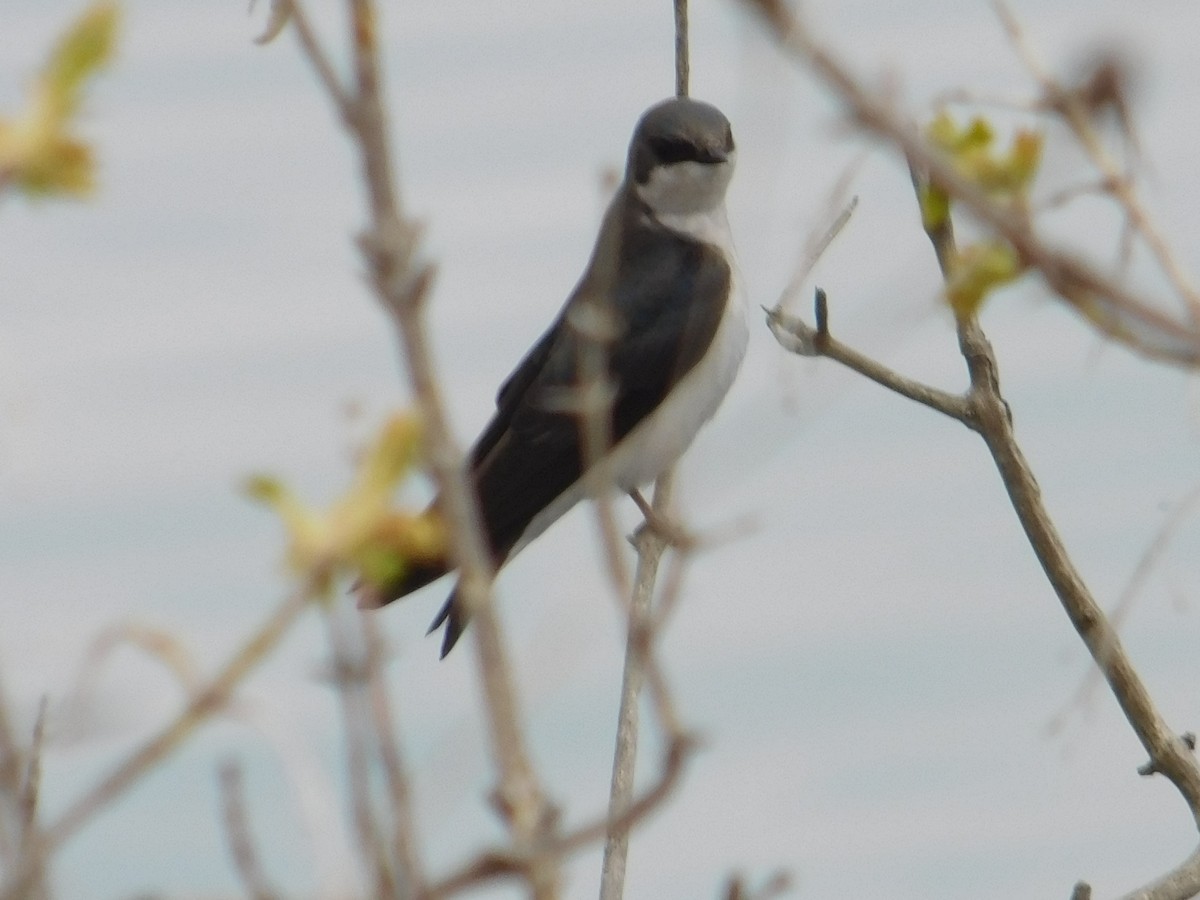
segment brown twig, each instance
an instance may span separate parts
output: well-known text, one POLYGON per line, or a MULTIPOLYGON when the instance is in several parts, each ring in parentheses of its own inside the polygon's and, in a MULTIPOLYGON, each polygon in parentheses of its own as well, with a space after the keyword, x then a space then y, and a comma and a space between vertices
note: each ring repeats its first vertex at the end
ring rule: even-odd
POLYGON ((1170 317, 1094 267, 1041 237, 1027 212, 996 202, 979 186, 961 174, 945 156, 930 145, 914 126, 896 110, 890 98, 868 91, 854 74, 808 29, 784 0, 743 0, 763 17, 785 52, 799 63, 805 65, 846 107, 856 126, 893 147, 973 216, 1011 244, 1023 265, 1038 272, 1050 289, 1103 332, 1151 358, 1189 367, 1200 366, 1200 325, 1189 316, 1186 320, 1170 317))
POLYGON ((48 703, 47 697, 40 700, 18 795, 19 833, 19 848, 17 856, 20 865, 28 865, 31 869, 29 894, 30 900, 41 900, 47 896, 46 869, 48 854, 44 848, 38 817, 42 772, 42 759, 48 703))
MULTIPOLYGON (((75 802, 43 831, 30 858, 48 857, 92 818, 107 807, 172 753, 202 724, 226 707, 235 689, 271 652, 308 607, 313 593, 312 584, 305 583, 289 595, 251 635, 217 673, 194 695, 175 719, 118 764, 110 773, 75 802)), ((15 900, 25 897, 35 873, 29 861, 14 870, 0 895, 0 900, 15 900)))
POLYGON ((832 337, 828 328, 826 297, 824 290, 817 288, 814 306, 818 313, 818 326, 814 328, 799 317, 782 313, 782 303, 771 309, 765 309, 768 327, 781 345, 791 352, 805 356, 823 356, 834 360, 892 391, 974 428, 969 405, 963 397, 922 383, 902 375, 832 337))
MULTIPOLYGON (((1102 142, 1094 126, 1091 111, 1095 104, 1095 98, 1086 97, 1083 90, 1069 90, 1051 75, 1034 52, 1015 13, 1003 0, 993 0, 993 4, 1015 51, 1042 90, 1042 106, 1057 115, 1069 128, 1103 180, 1106 192, 1113 197, 1124 211, 1131 230, 1139 235, 1193 318, 1200 316, 1200 296, 1139 197, 1132 180, 1115 161, 1102 142)), ((1116 95, 1105 98, 1110 102, 1124 103, 1115 85, 1107 92, 1116 95)), ((1133 126, 1126 120, 1122 126, 1128 130, 1133 126)), ((1106 83, 1116 78, 1102 78, 1106 83)))
MULTIPOLYGON (((1200 500, 1200 485, 1196 485, 1173 506, 1163 523, 1149 542, 1129 579, 1109 612, 1109 618, 1115 628, 1119 628, 1131 610, 1145 583, 1168 547, 1175 534, 1200 500)), ((1050 734, 1056 733, 1062 728, 1070 710, 1088 706, 1090 696, 1102 680, 1100 671, 1093 667, 1089 667, 1078 688, 1062 709, 1052 717, 1046 728, 1050 734)))
POLYGON ((787 892, 792 887, 791 878, 787 872, 780 871, 772 874, 757 890, 747 887, 745 880, 742 876, 735 876, 730 879, 724 895, 725 900, 771 900, 787 892))
POLYGON ((337 692, 342 718, 341 731, 345 741, 346 766, 357 847, 364 869, 371 876, 372 896, 391 897, 398 895, 398 878, 373 800, 370 772, 372 760, 370 736, 373 730, 370 713, 364 696, 370 670, 374 664, 368 647, 364 645, 358 625, 359 613, 344 608, 339 604, 326 609, 326 622, 332 654, 331 680, 337 692))
MULTIPOLYGON (((643 685, 648 679, 660 713, 660 721, 668 725, 668 735, 677 738, 680 732, 661 672, 652 657, 651 606, 660 561, 669 543, 670 536, 652 528, 643 528, 637 541, 638 561, 628 613, 627 638, 608 811, 608 823, 602 862, 600 900, 619 900, 623 897, 629 845, 629 827, 615 827, 632 807, 639 729, 639 699, 643 685)), ((687 0, 673 0, 676 97, 687 97, 689 93, 690 59, 687 0)), ((658 478, 650 511, 656 519, 666 519, 670 508, 674 477, 673 471, 668 471, 658 478)))
MULTIPOLYGON (((1016 440, 1009 409, 1000 392, 997 363, 991 347, 976 318, 961 317, 957 320, 960 348, 967 364, 971 384, 967 396, 979 425, 978 431, 989 449, 1029 543, 1068 616, 1109 685, 1130 724, 1149 755, 1153 770, 1165 775, 1181 793, 1200 828, 1200 767, 1187 743, 1167 726, 1125 650, 1117 633, 1074 566, 1041 499, 1040 488, 1016 440)), ((947 227, 928 231, 940 261, 950 258, 954 252, 953 231, 947 227)))
MULTIPOLYGON (((376 10, 371 0, 348 0, 352 38, 353 86, 347 89, 328 79, 328 68, 299 0, 289 0, 303 50, 326 83, 340 118, 354 138, 368 200, 371 222, 359 240, 373 289, 395 324, 410 385, 423 420, 429 463, 441 497, 440 506, 450 532, 459 576, 458 596, 472 618, 480 682, 484 695, 490 741, 499 772, 495 796, 519 850, 526 852, 547 839, 555 818, 530 764, 521 730, 514 681, 490 597, 493 564, 479 522, 477 501, 465 475, 463 456, 452 435, 428 345, 423 317, 424 304, 433 276, 433 267, 418 260, 419 227, 404 216, 392 171, 390 141, 381 87, 376 10)), ((536 897, 555 895, 558 874, 555 867, 548 864, 531 875, 531 889, 536 897)))
POLYGON ((389 810, 393 818, 392 849, 398 873, 403 880, 403 888, 410 896, 423 897, 425 890, 426 878, 417 843, 416 826, 412 808, 412 794, 400 742, 394 720, 386 680, 383 673, 384 647, 374 617, 363 615, 360 619, 369 656, 368 691, 372 723, 374 727, 379 757, 383 765, 389 796, 389 810))
MULTIPOLYGON (((975 318, 960 317, 957 322, 960 348, 967 364, 971 385, 965 397, 978 430, 989 448, 1026 535, 1066 612, 1110 686, 1129 723, 1150 756, 1150 765, 1176 785, 1200 827, 1200 770, 1188 745, 1162 719, 1122 646, 1118 636, 1075 569, 1041 501, 1038 485, 1013 435, 1010 412, 999 390, 997 365, 989 343, 975 318)), ((1164 327, 1168 324, 1186 339, 1174 361, 1200 363, 1200 342, 1185 323, 1170 322, 1083 264, 1041 243, 1026 216, 991 202, 979 188, 967 182, 881 99, 868 94, 853 76, 802 25, 781 0, 755 0, 781 42, 797 60, 806 63, 849 109, 863 129, 882 137, 905 154, 912 172, 937 184, 1016 247, 1022 258, 1041 272, 1051 286, 1062 295, 1083 302, 1082 292, 1107 296, 1128 310, 1139 310, 1164 327)), ((954 253, 953 233, 947 216, 943 227, 931 228, 928 233, 944 274, 954 253)))
MULTIPOLYGON (((668 545, 666 536, 647 528, 641 534, 633 593, 629 609, 628 632, 609 800, 609 819, 616 822, 632 803, 639 732, 639 698, 645 680, 650 637, 647 633, 655 582, 660 561, 668 545)), ((628 829, 609 829, 604 849, 600 895, 601 900, 619 900, 623 895, 629 840, 628 829)), ((674 477, 669 473, 659 478, 656 485, 652 509, 659 513, 669 508, 674 477)))
MULTIPOLYGON (((958 316, 957 327, 960 349, 967 364, 970 386, 963 397, 971 425, 985 441, 1030 544, 1061 603, 1150 758, 1140 772, 1164 774, 1178 789, 1200 827, 1200 770, 1193 752, 1194 741, 1171 730, 1158 712, 1112 626, 1075 569, 1041 500, 1040 489, 1014 437, 1010 409, 1000 393, 997 362, 988 341, 975 317, 958 316)), ((1028 219, 1010 209, 999 208, 962 179, 881 101, 867 94, 847 70, 814 40, 781 2, 757 0, 784 45, 815 72, 851 110, 856 120, 867 130, 885 138, 906 155, 919 193, 921 179, 936 184, 1011 241, 1026 262, 1038 268, 1051 286, 1069 299, 1082 300, 1081 292, 1102 293, 1129 310, 1143 310, 1140 303, 1084 265, 1040 243, 1028 219)), ((1195 872, 1200 865, 1191 859, 1169 876, 1132 896, 1144 898, 1191 897, 1200 883, 1195 872)), ((944 276, 948 273, 956 252, 950 219, 926 228, 944 276)), ((826 325, 797 337, 798 350, 823 355, 829 344, 826 325)), ((1183 349, 1175 361, 1190 362, 1200 357, 1194 349, 1183 349)), ((942 402, 946 413, 960 421, 968 421, 955 413, 959 404, 942 402)), ((1186 323, 1169 323, 1191 342, 1186 323)), ((895 379, 874 379, 892 388, 895 379)), ((1165 324, 1158 313, 1152 314, 1156 324, 1165 324)), ((916 400, 912 390, 900 390, 916 400)))
POLYGON ((688 0, 673 0, 674 26, 675 41, 674 45, 675 59, 675 93, 677 97, 685 97, 689 96, 690 62, 689 20, 688 0))
POLYGON ((255 900, 275 900, 279 895, 270 885, 263 871, 255 842, 252 836, 246 811, 241 767, 235 759, 228 759, 219 766, 218 773, 226 838, 235 868, 249 896, 255 900))
POLYGON ((1200 894, 1200 849, 1197 849, 1177 867, 1162 877, 1140 888, 1121 897, 1120 900, 1187 900, 1200 894))
POLYGON ((20 828, 19 801, 22 765, 22 753, 15 736, 9 711, 8 698, 4 685, 0 681, 0 857, 10 863, 18 851, 20 828))
MULTIPOLYGON (((656 781, 617 815, 607 815, 563 835, 558 835, 540 848, 539 853, 557 861, 564 860, 570 855, 588 847, 607 834, 626 833, 662 804, 678 786, 687 762, 696 748, 696 741, 688 735, 679 734, 669 742, 665 758, 656 781)), ((539 865, 537 857, 497 849, 479 854, 475 859, 431 887, 428 894, 429 900, 450 896, 478 883, 499 877, 525 875, 539 865)))

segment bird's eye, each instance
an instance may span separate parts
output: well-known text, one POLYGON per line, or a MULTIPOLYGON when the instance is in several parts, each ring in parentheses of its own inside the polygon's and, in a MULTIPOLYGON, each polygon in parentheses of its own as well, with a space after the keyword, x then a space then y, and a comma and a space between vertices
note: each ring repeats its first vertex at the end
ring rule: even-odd
POLYGON ((659 163, 668 164, 697 159, 697 148, 691 142, 678 138, 656 138, 649 143, 659 163))

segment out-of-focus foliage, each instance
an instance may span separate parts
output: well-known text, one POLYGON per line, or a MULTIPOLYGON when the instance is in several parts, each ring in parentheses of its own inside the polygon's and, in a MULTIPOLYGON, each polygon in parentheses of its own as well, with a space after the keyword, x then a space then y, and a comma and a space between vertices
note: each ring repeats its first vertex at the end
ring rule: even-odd
POLYGON ((406 512, 393 508, 393 497, 400 482, 414 471, 420 457, 421 431, 415 415, 397 413, 386 424, 362 458, 349 490, 326 511, 305 505, 277 479, 262 475, 251 478, 246 487, 251 496, 273 507, 283 521, 289 537, 287 564, 294 572, 327 591, 338 574, 356 575, 369 585, 381 585, 397 579, 412 562, 438 560, 446 551, 446 536, 440 518, 429 512, 406 512))
POLYGON ((73 129, 81 108, 86 84, 113 56, 118 19, 118 6, 113 2, 98 2, 89 7, 62 35, 31 87, 25 108, 12 117, 0 116, 0 190, 11 187, 31 196, 65 195, 78 197, 88 194, 94 187, 94 161, 90 146, 74 134, 73 129))
MULTIPOLYGON (((1043 140, 1041 134, 1023 129, 1016 132, 1007 151, 997 149, 995 131, 987 120, 977 116, 961 127, 949 114, 942 112, 926 127, 926 135, 930 142, 945 153, 963 176, 977 185, 998 202, 1024 209, 1041 161, 1043 140)), ((946 291, 947 300, 958 315, 969 316, 976 312, 992 290, 1022 275, 1024 267, 1016 251, 1005 241, 995 238, 962 248, 950 262, 946 291)), ((942 187, 929 182, 919 191, 923 224, 928 231, 948 223, 951 209, 950 197, 942 187)))

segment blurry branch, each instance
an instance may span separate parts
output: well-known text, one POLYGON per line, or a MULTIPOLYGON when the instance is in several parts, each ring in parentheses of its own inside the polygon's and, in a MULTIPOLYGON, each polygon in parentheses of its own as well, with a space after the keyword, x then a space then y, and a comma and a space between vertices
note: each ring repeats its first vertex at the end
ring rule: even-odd
POLYGON ((726 889, 724 900, 772 900, 790 890, 792 886, 790 876, 785 872, 778 872, 770 876, 763 885, 756 890, 748 888, 744 880, 740 875, 731 879, 726 889))
POLYGON ((11 719, 7 691, 0 681, 0 857, 6 866, 11 866, 19 852, 21 821, 19 800, 20 796, 24 753, 18 743, 11 719))
MULTIPOLYGON (((1187 283, 1173 261, 1165 266, 1171 282, 1189 292, 1182 298, 1191 310, 1183 317, 1168 316, 1093 265, 1041 238, 1029 209, 996 198, 954 164, 954 160, 924 137, 896 108, 891 98, 869 89, 782 0, 742 0, 760 14, 786 54, 805 67, 841 102, 855 125, 889 145, 923 173, 927 183, 944 192, 1011 246, 1020 268, 1038 271, 1048 288, 1108 336, 1152 358, 1191 367, 1200 366, 1200 326, 1187 283)), ((1087 82, 1073 91, 1048 81, 1056 88, 1040 105, 1084 135, 1083 145, 1100 167, 1105 184, 1123 206, 1131 222, 1155 252, 1157 260, 1170 259, 1164 244, 1151 229, 1127 181, 1100 152, 1101 146, 1086 114, 1095 105, 1087 82)))
POLYGON ((973 414, 966 398, 922 383, 904 376, 833 338, 829 330, 827 297, 824 289, 817 289, 814 304, 816 327, 810 326, 801 318, 782 313, 783 299, 776 307, 765 310, 768 326, 782 347, 795 354, 810 357, 824 356, 836 361, 890 390, 961 422, 974 430, 973 414))
POLYGON ((45 869, 48 855, 40 851, 41 834, 38 823, 38 807, 41 784, 41 769, 46 717, 48 704, 44 696, 40 702, 18 797, 19 827, 19 839, 18 858, 21 862, 30 861, 32 866, 30 892, 31 897, 42 898, 47 896, 46 874, 45 869))
MULTIPOLYGON (((990 451, 1026 536, 1067 614, 1150 758, 1139 773, 1163 773, 1177 788, 1200 828, 1200 769, 1193 753, 1194 737, 1173 732, 1157 710, 1114 629, 1075 569, 1041 500, 1040 489, 1016 441, 1009 408, 1000 391, 997 360, 975 314, 979 303, 966 308, 955 305, 957 335, 969 376, 969 389, 960 398, 913 382, 832 341, 824 295, 818 291, 816 329, 783 315, 780 306, 768 312, 768 323, 784 347, 805 355, 828 355, 893 390, 962 422, 981 436, 990 451)), ((1164 342, 1133 344, 1144 351, 1189 364, 1200 360, 1194 321, 1167 322, 1094 270, 1039 242, 1018 191, 997 202, 979 183, 965 176, 884 101, 872 95, 810 34, 782 3, 757 0, 757 5, 787 51, 810 67, 848 108, 856 123, 906 154, 921 209, 922 221, 949 289, 964 260, 955 243, 948 200, 956 200, 1012 244, 1023 262, 1039 270, 1050 286, 1093 317, 1102 302, 1120 314, 1121 337, 1131 337, 1123 325, 1144 314, 1142 323, 1152 322, 1184 340, 1168 353, 1164 342), (927 203, 936 190, 947 195, 940 210, 932 213, 927 203)), ((1179 886, 1195 876, 1191 859, 1179 871, 1134 896, 1157 900, 1196 893, 1177 893, 1179 886)), ((1103 315, 1100 324, 1116 325, 1119 319, 1103 315)), ((1059 97, 1056 109, 1068 102, 1059 97)))
POLYGON ((427 890, 423 867, 416 845, 416 829, 409 786, 383 671, 387 653, 374 618, 350 607, 343 598, 327 609, 326 620, 332 654, 332 668, 329 677, 337 691, 342 711, 342 731, 346 741, 346 762, 353 813, 364 870, 374 875, 373 896, 424 897, 427 890), (383 811, 378 811, 371 779, 372 767, 377 762, 381 765, 387 788, 383 811), (390 818, 390 829, 384 826, 390 818))
POLYGON ((254 900, 276 900, 278 894, 268 883, 262 869, 246 813, 241 766, 231 758, 220 765, 218 772, 226 837, 236 870, 249 896, 254 900))
POLYGON ((642 819, 665 801, 678 785, 687 761, 694 749, 693 738, 680 734, 670 740, 663 763, 655 781, 640 795, 632 799, 620 814, 605 816, 565 834, 558 835, 538 849, 536 855, 514 853, 505 849, 486 851, 446 878, 430 887, 427 896, 432 899, 446 897, 483 882, 504 876, 521 876, 526 878, 542 864, 541 855, 557 862, 588 847, 606 835, 626 833, 642 819))
POLYGON ((41 861, 48 858, 94 816, 105 809, 157 765, 162 762, 203 724, 226 707, 236 687, 272 652, 309 604, 313 593, 313 585, 306 582, 285 599, 241 646, 219 671, 196 692, 175 719, 128 756, 45 829, 12 871, 0 894, 0 900, 16 900, 27 896, 41 861))
POLYGON ((370 876, 368 895, 382 898, 400 896, 399 880, 405 876, 399 874, 383 832, 373 800, 371 780, 372 715, 366 699, 366 687, 377 664, 374 647, 368 647, 355 620, 363 617, 357 610, 345 609, 345 602, 337 602, 326 610, 326 622, 333 655, 330 678, 336 690, 340 703, 350 799, 357 839, 356 848, 361 856, 363 871, 370 876))
POLYGON ((368 661, 367 688, 370 711, 369 720, 374 729, 378 756, 383 766, 388 792, 389 808, 393 821, 391 841, 391 850, 397 865, 397 870, 409 894, 419 897, 424 893, 426 880, 417 845, 417 833, 412 807, 412 795, 395 723, 383 668, 387 652, 373 616, 359 616, 358 620, 363 633, 368 661))
MULTIPOLYGON (((834 344, 829 336, 823 293, 818 292, 818 329, 804 325, 795 340, 816 355, 828 355, 897 392, 945 413, 980 434, 989 449, 1028 540, 1070 620, 1081 637, 1150 758, 1141 774, 1162 773, 1176 786, 1200 827, 1200 771, 1193 753, 1194 739, 1174 733, 1159 713, 1112 626, 1073 565, 1042 502, 1039 487, 1014 437, 1009 409, 1000 392, 997 363, 989 342, 974 317, 957 317, 956 322, 961 351, 967 364, 970 385, 966 393, 951 403, 951 396, 899 376, 857 354, 824 352, 834 344), (924 396, 938 398, 934 403, 920 399, 924 396)), ((955 251, 951 224, 947 218, 941 226, 928 232, 940 260, 949 260, 955 251)), ((777 335, 785 321, 773 310, 767 316, 777 335)), ((1161 900, 1172 893, 1148 893, 1145 900, 1161 900)), ((780 343, 789 347, 786 333, 780 343)))
MULTIPOLYGON (((430 466, 438 489, 460 577, 458 594, 472 619, 481 688, 484 696, 493 756, 500 772, 495 797, 518 852, 529 853, 550 838, 555 818, 531 766, 522 735, 513 678, 490 597, 492 562, 480 525, 475 496, 466 477, 463 456, 452 435, 427 342, 423 312, 434 273, 433 267, 419 258, 420 227, 404 214, 392 173, 391 148, 381 87, 376 8, 369 0, 347 0, 351 38, 352 75, 346 84, 338 77, 298 1, 284 0, 303 50, 326 89, 357 149, 370 212, 370 225, 358 239, 376 295, 396 326, 410 383, 422 417, 430 466)), ((554 896, 558 875, 553 861, 548 861, 527 876, 533 897, 554 896)))
MULTIPOLYGON (((1114 627, 1119 628, 1131 610, 1144 585, 1178 530, 1200 501, 1200 484, 1172 506, 1163 523, 1149 542, 1127 583, 1109 613, 1110 619, 1114 627)), ((1065 726, 1068 715, 1072 710, 1085 709, 1089 706, 1092 694, 1101 681, 1099 670, 1089 667, 1077 690, 1060 711, 1053 716, 1047 725, 1047 733, 1056 734, 1065 726)))
MULTIPOLYGON (((681 767, 683 749, 690 746, 676 717, 665 680, 653 654, 654 632, 652 626, 651 606, 660 562, 672 536, 652 523, 662 521, 669 515, 674 479, 673 469, 658 477, 651 507, 645 511, 646 523, 635 542, 639 556, 628 613, 627 637, 610 790, 607 825, 601 873, 600 900, 619 900, 623 897, 629 845, 629 830, 634 820, 626 816, 632 810, 639 731, 639 698, 644 684, 649 681, 661 725, 672 745, 681 748, 679 763, 681 767)), ((675 67, 675 95, 686 98, 689 94, 690 60, 688 0, 673 0, 675 67)), ((627 579, 615 564, 614 576, 624 597, 627 579)), ((665 780, 670 773, 669 768, 662 773, 665 780)))
POLYGON ((1121 897, 1120 900, 1187 900, 1200 894, 1200 849, 1196 849, 1184 862, 1167 874, 1151 883, 1121 897))
POLYGON ((1016 16, 1004 0, 995 0, 994 5, 1014 49, 1042 90, 1039 106, 1066 124, 1102 178, 1103 189, 1115 199, 1125 213, 1130 231, 1140 236, 1194 321, 1200 319, 1200 297, 1141 201, 1131 177, 1122 171, 1104 145, 1094 127, 1097 113, 1109 107, 1116 114, 1121 129, 1136 149, 1137 144, 1126 96, 1121 63, 1113 57, 1099 59, 1088 76, 1073 88, 1068 88, 1051 76, 1030 45, 1016 16))

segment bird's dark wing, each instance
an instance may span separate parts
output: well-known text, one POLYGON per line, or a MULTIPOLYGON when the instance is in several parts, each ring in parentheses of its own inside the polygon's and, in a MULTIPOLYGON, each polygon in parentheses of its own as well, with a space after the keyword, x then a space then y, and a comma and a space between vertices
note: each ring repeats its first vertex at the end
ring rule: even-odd
POLYGON ((471 449, 471 469, 476 470, 502 437, 509 426, 513 414, 525 397, 530 387, 539 377, 553 349, 561 331, 567 305, 554 322, 527 353, 499 388, 496 398, 497 410, 471 449))
POLYGON ((718 248, 688 240, 662 228, 639 228, 627 235, 626 259, 632 260, 619 280, 613 301, 625 330, 611 350, 608 370, 617 387, 612 426, 614 442, 619 441, 660 405, 673 388, 707 352, 724 313, 729 295, 732 270, 718 248))
MULTIPOLYGON (((609 356, 609 373, 616 389, 611 434, 617 443, 664 400, 674 385, 703 357, 718 327, 727 302, 731 272, 718 249, 690 241, 659 227, 638 227, 625 233, 626 250, 620 258, 633 261, 616 271, 611 299, 621 330, 609 356)), ((497 562, 502 564, 536 515, 580 478, 584 471, 578 418, 546 401, 576 385, 580 339, 567 323, 568 310, 589 287, 586 278, 554 325, 535 346, 500 389, 496 413, 472 451, 472 467, 485 531, 497 562)), ((446 623, 442 654, 449 652, 466 623, 453 593, 431 627, 446 623)))

